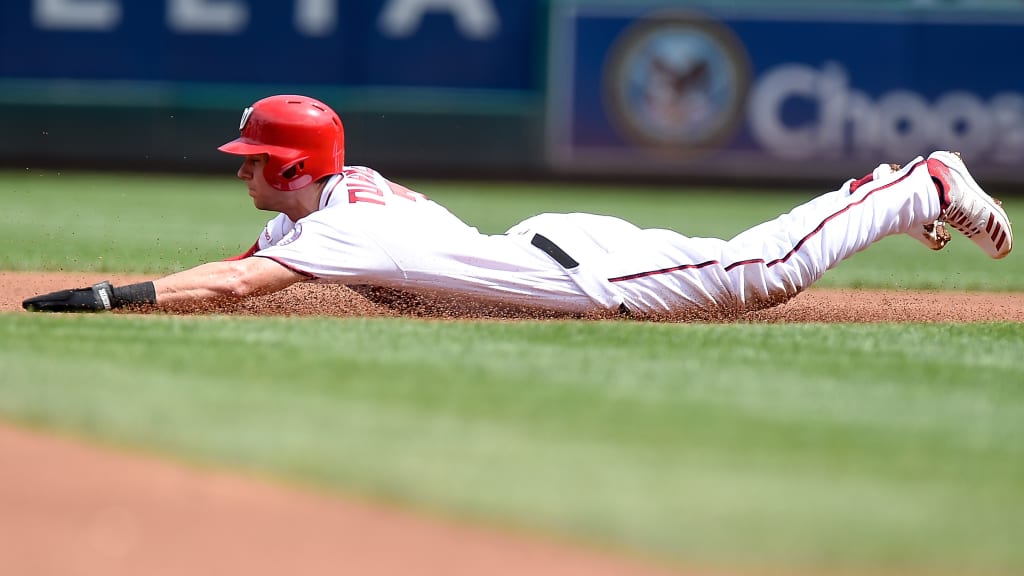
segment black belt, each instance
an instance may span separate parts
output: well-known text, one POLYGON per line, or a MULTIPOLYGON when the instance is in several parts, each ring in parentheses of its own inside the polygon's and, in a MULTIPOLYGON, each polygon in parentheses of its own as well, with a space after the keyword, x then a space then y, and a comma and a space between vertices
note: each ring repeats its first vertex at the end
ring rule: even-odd
POLYGON ((552 241, 546 237, 540 234, 535 234, 531 240, 531 244, 540 249, 552 257, 558 263, 566 269, 574 269, 580 264, 552 241))
MULTIPOLYGON (((552 241, 548 238, 536 232, 531 240, 531 244, 546 253, 562 266, 567 269, 573 269, 579 266, 579 263, 552 241)), ((631 313, 623 302, 619 308, 620 315, 628 315, 631 313)))

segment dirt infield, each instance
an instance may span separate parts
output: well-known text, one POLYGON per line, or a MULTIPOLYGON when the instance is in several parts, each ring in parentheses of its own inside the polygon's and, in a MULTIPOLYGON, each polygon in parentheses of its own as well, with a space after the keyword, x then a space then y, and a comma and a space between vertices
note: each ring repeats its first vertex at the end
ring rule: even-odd
MULTIPOLYGON (((740 321, 757 322, 935 322, 1024 321, 1024 293, 988 293, 888 290, 836 290, 812 288, 783 305, 743 316, 740 321)), ((370 299, 344 287, 312 284, 298 284, 278 294, 255 298, 240 303, 224 304, 186 312, 256 315, 330 316, 334 317, 411 315, 429 317, 500 318, 542 318, 551 316, 541 313, 514 309, 474 308, 453 309, 411 305, 384 305, 379 302, 387 298, 370 299)), ((117 284, 140 281, 140 277, 119 275, 86 273, 58 273, 0 272, 0 312, 21 311, 21 300, 33 295, 73 287, 87 286, 106 278, 117 284)))
MULTIPOLYGON (((633 575, 680 574, 661 566, 517 534, 505 534, 275 485, 263 481, 183 466, 144 456, 122 454, 45 434, 34 433, 0 423, 0 562, 4 573, 42 575, 278 574, 447 575, 633 575)), ((776 308, 743 317, 742 322, 924 322, 1024 321, 1024 293, 1001 294, 813 289, 776 308)), ((445 310, 380 304, 344 287, 303 284, 275 295, 188 312, 262 315, 481 317, 517 318, 516 310, 445 310)), ((109 279, 116 284, 140 281, 139 277, 105 274, 0 272, 0 312, 21 311, 21 301, 29 296, 109 279)))

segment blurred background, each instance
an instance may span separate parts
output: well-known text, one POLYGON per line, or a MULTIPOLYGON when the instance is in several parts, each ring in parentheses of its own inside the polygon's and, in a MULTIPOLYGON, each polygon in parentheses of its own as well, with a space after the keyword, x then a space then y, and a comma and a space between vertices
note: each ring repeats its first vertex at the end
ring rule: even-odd
POLYGON ((627 179, 826 183, 831 186, 877 162, 904 162, 938 148, 964 151, 978 179, 1012 189, 1024 185, 1024 80, 1017 63, 1024 50, 1024 0, 715 1, 553 0, 91 0, 14 0, 0 5, 0 168, 79 168, 150 172, 234 172, 236 161, 215 151, 218 145, 236 136, 242 108, 274 93, 303 93, 326 101, 341 114, 348 133, 348 164, 370 165, 391 177, 627 179))

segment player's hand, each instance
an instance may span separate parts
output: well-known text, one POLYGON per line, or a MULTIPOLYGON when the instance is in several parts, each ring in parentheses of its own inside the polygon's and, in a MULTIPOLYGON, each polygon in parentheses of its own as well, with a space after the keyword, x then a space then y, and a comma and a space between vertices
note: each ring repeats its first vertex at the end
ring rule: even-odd
POLYGON ((113 287, 107 280, 91 287, 59 291, 30 298, 23 301, 22 305, 25 310, 43 312, 92 312, 112 309, 113 299, 113 287))

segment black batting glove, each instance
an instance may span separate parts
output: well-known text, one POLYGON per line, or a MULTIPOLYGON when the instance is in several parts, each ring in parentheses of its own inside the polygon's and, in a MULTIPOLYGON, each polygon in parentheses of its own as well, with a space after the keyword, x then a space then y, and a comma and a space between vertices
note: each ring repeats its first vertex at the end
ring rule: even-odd
POLYGON ((113 288, 108 280, 86 288, 63 290, 30 298, 23 301, 22 305, 25 310, 43 312, 92 312, 113 309, 113 288))

